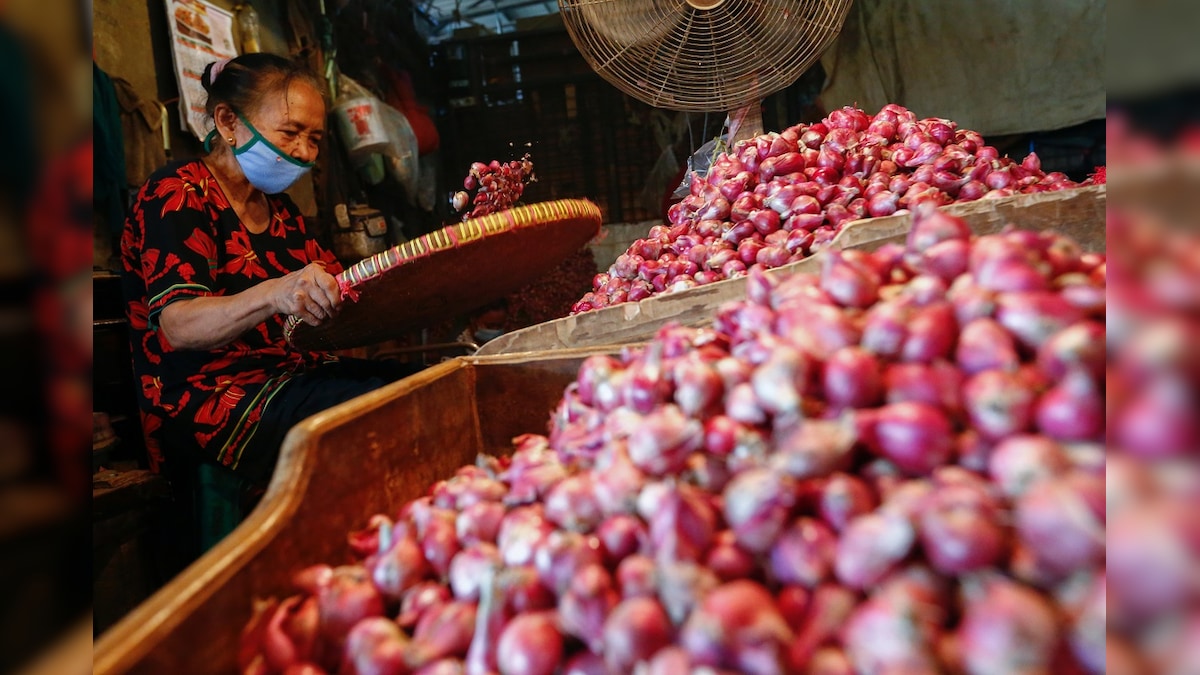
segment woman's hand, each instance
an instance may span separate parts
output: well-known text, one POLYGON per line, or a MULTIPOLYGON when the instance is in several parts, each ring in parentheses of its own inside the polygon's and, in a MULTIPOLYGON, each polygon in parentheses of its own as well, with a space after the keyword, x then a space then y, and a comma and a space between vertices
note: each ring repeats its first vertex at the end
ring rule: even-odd
POLYGON ((215 349, 230 343, 240 335, 274 315, 295 315, 308 324, 316 326, 337 314, 341 304, 340 292, 336 280, 318 264, 310 263, 305 268, 281 277, 270 279, 240 293, 230 296, 211 296, 177 300, 162 309, 159 326, 174 349, 215 349))
POLYGON ((304 268, 278 279, 277 288, 273 295, 273 302, 278 313, 286 315, 295 315, 309 325, 316 326, 337 314, 341 305, 340 293, 336 279, 317 263, 310 263, 304 268))

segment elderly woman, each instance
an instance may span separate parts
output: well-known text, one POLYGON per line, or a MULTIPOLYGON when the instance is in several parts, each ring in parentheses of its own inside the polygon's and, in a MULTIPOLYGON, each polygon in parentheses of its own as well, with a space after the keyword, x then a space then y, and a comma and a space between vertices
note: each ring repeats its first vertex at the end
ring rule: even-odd
POLYGON ((296 205, 283 191, 312 168, 325 130, 326 110, 319 79, 280 56, 258 53, 208 65, 202 77, 213 126, 202 158, 171 164, 154 173, 140 191, 122 235, 123 280, 137 377, 141 380, 141 414, 152 462, 214 465, 233 472, 260 492, 272 473, 285 432, 304 417, 378 387, 406 373, 389 364, 341 359, 331 354, 295 350, 285 341, 283 330, 289 314, 315 326, 337 314, 342 299, 333 275, 341 270, 337 260, 310 235, 296 205))

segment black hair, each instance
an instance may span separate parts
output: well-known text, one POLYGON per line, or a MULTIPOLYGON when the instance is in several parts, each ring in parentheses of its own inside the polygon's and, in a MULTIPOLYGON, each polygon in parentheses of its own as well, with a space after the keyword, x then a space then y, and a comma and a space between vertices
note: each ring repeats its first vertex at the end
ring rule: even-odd
POLYGON ((325 92, 321 82, 307 67, 300 63, 271 53, 250 53, 233 58, 218 73, 214 80, 211 74, 215 62, 206 66, 201 78, 201 82, 207 93, 206 111, 211 118, 218 103, 225 103, 238 112, 245 114, 258 109, 266 95, 285 91, 294 81, 304 81, 310 83, 320 92, 325 92))

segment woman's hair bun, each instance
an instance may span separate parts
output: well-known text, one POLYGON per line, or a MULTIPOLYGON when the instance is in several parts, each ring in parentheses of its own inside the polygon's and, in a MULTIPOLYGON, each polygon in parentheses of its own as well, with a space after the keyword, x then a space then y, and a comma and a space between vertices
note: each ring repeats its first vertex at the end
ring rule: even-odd
POLYGON ((205 90, 209 91, 218 76, 231 59, 225 59, 212 62, 206 65, 201 77, 201 83, 205 90))

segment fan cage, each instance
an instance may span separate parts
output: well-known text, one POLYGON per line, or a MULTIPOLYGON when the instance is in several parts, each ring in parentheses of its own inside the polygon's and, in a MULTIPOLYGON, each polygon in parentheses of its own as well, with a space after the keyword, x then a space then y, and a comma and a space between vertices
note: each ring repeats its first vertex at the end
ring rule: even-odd
POLYGON ((791 84, 820 57, 840 32, 851 0, 725 0, 710 9, 698 9, 685 0, 559 0, 560 11, 570 36, 591 68, 618 89, 652 106, 679 111, 726 111, 754 104, 791 84))

